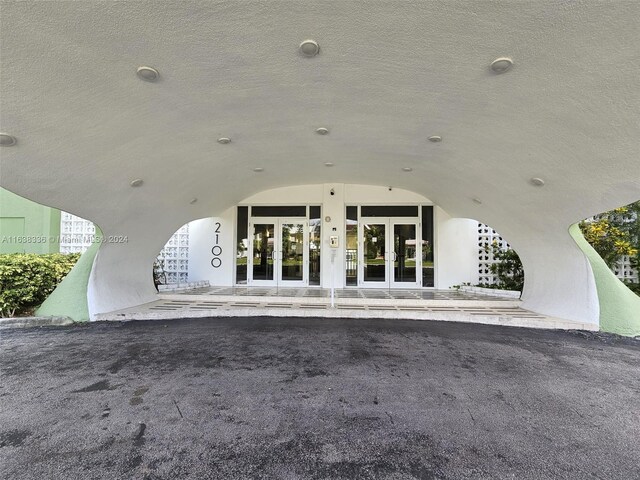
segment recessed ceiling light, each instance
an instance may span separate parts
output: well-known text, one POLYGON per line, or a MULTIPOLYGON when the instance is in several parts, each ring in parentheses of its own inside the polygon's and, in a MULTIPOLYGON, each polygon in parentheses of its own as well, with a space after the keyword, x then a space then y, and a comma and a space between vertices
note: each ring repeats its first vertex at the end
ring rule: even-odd
POLYGON ((430 136, 428 139, 430 142, 437 143, 442 141, 442 137, 437 135, 433 135, 435 136, 430 136))
POLYGON ((329 130, 327 128, 321 127, 317 129, 316 128, 316 133, 320 135, 325 135, 329 134, 329 130))
POLYGON ((302 42, 299 47, 300 52, 304 55, 308 57, 313 57, 319 53, 319 47, 318 43, 313 40, 308 39, 302 42))
POLYGON ((411 172, 413 169, 409 167, 404 167, 401 169, 405 172, 411 172))
POLYGON ((532 178, 531 177, 530 183, 535 186, 541 186, 545 185, 545 181, 543 179, 536 177, 532 178))
POLYGON ((16 145, 17 141, 17 139, 13 136, 6 133, 0 133, 0 146, 12 146, 16 145))
POLYGON ((332 162, 326 162, 323 164, 327 167, 333 167, 334 165, 334 163, 332 162))
POLYGON ((231 139, 227 137, 222 137, 217 140, 219 144, 227 144, 231 143, 231 139))
POLYGON ((506 57, 502 57, 495 60, 491 63, 491 68, 495 73, 500 74, 505 72, 509 70, 513 65, 512 59, 506 57))
POLYGON ((265 169, 261 167, 257 167, 252 170, 255 172, 263 172, 264 170, 265 169))
POLYGON ((138 187, 142 185, 143 184, 143 180, 141 179, 136 179, 132 181, 131 181, 130 185, 133 187, 138 187))
POLYGON ((145 81, 150 82, 156 82, 159 78, 159 74, 158 70, 148 66, 140 66, 137 70, 137 74, 139 78, 145 81))
POLYGON ((482 201, 478 198, 474 198, 471 200, 477 204, 482 204, 482 201))
POLYGON ((192 205, 196 203, 198 200, 197 198, 193 198, 189 203, 192 205))

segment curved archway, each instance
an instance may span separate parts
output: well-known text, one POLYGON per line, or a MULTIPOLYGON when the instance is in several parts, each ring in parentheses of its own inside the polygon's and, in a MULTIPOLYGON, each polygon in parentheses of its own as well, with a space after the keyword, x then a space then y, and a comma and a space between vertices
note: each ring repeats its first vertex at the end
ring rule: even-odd
POLYGON ((101 240, 101 231, 92 223, 74 215, 30 200, 0 187, 0 255, 7 255, 6 260, 14 268, 8 268, 4 272, 23 273, 26 278, 6 278, 2 290, 12 290, 17 283, 22 293, 8 291, 8 297, 3 302, 3 307, 9 308, 9 314, 13 316, 12 309, 31 311, 36 307, 35 314, 41 316, 66 317, 78 322, 89 321, 87 297, 87 286, 93 262, 101 240))
POLYGON ((599 319, 601 328, 606 331, 629 336, 640 335, 640 299, 638 285, 638 261, 640 257, 640 200, 628 205, 596 215, 570 227, 569 231, 575 242, 585 254, 593 270, 600 307, 599 319), (635 286, 635 292, 630 289, 635 286))

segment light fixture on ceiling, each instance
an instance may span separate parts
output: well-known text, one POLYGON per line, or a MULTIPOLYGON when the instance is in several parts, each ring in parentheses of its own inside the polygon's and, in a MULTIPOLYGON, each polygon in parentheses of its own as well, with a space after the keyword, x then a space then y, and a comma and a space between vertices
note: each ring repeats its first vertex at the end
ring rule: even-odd
POLYGON ((320 47, 319 47, 318 43, 313 40, 309 39, 302 42, 299 47, 300 52, 305 56, 310 57, 316 56, 319 52, 320 47))
POLYGON ((503 57, 498 58, 491 63, 491 68, 494 73, 501 74, 507 72, 513 66, 513 62, 511 58, 503 57))
POLYGON ((156 82, 159 78, 159 72, 155 68, 147 66, 140 66, 137 70, 137 74, 140 79, 149 82, 156 82))
POLYGON ((217 142, 221 144, 227 144, 231 143, 231 139, 227 137, 222 137, 218 139, 217 142))
POLYGON ((323 164, 327 167, 333 167, 334 165, 334 163, 332 162, 326 162, 323 164))
POLYGON ((265 169, 261 167, 257 167, 252 170, 255 172, 263 172, 264 170, 265 169))
POLYGON ((16 145, 17 141, 16 137, 6 133, 0 133, 0 146, 12 146, 16 145))
POLYGON ((478 198, 474 198, 472 199, 474 203, 478 204, 482 204, 482 201, 478 198))
POLYGON ((530 182, 532 185, 540 187, 545 185, 545 181, 541 178, 535 177, 530 179, 530 182))
POLYGON ((327 128, 321 127, 316 129, 316 133, 320 135, 325 135, 329 134, 329 130, 327 128))
POLYGON ((411 172, 413 169, 409 167, 404 167, 401 169, 405 172, 411 172))
POLYGON ((192 205, 194 204, 199 200, 196 198, 192 198, 194 199, 191 199, 189 203, 192 205))
POLYGON ((428 137, 428 139, 430 142, 437 143, 442 141, 442 137, 437 135, 432 136, 428 137))
POLYGON ((142 185, 143 184, 143 180, 141 179, 136 179, 132 181, 131 181, 130 185, 133 187, 138 187, 142 185))

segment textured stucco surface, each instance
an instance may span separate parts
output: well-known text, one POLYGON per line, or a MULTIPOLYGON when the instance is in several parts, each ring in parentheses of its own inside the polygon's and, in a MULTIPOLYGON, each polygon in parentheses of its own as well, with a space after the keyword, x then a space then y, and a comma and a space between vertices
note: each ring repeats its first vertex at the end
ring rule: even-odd
POLYGON ((582 234, 578 225, 571 225, 570 234, 588 258, 593 270, 600 303, 600 326, 601 330, 627 336, 640 336, 640 298, 623 284, 611 271, 604 261, 586 240, 582 234))
MULTIPOLYGON (((100 246, 97 242, 92 245, 82 254, 74 267, 39 308, 36 313, 41 316, 64 316, 70 318, 76 322, 85 322, 90 320, 90 316, 87 297, 88 285, 93 263, 100 246)), ((96 229, 96 236, 101 237, 100 229, 96 229)))
MULTIPOLYGON (((39 254, 58 253, 60 246, 59 242, 60 232, 60 211, 31 202, 0 187, 0 254, 9 253, 30 253, 39 254), (17 221, 17 226, 22 226, 22 229, 11 228, 6 222, 17 221)), ((2 173, 0 169, 0 178, 2 173)))
POLYGON ((287 185, 340 182, 398 186, 430 198, 453 217, 475 218, 496 228, 519 252, 526 270, 525 308, 568 319, 597 322, 598 306, 591 270, 566 229, 584 217, 640 199, 638 124, 640 116, 638 37, 640 6, 637 2, 472 2, 454 0, 439 2, 256 2, 2 2, 0 96, 1 128, 19 137, 19 145, 1 150, 0 184, 13 192, 94 221, 109 235, 127 235, 128 244, 102 244, 90 278, 90 306, 93 314, 150 301, 155 291, 149 274, 154 257, 172 233, 189 220, 216 215, 256 192, 287 185), (145 63, 159 69, 162 79, 155 85, 138 80, 134 69, 145 63), (310 36, 320 43, 321 55, 311 59, 299 56, 297 45, 310 36), (513 57, 516 66, 503 76, 491 73, 489 62, 504 55, 513 57), (543 189, 528 185, 528 179, 539 176, 547 180, 543 189), (128 186, 135 177, 145 179, 141 189, 128 186), (313 133, 321 125, 332 130, 326 137, 313 133), (425 139, 435 133, 445 140, 433 145, 425 139), (228 146, 215 142, 222 135, 233 139, 228 146), (411 175, 400 171, 404 165, 413 168, 411 175))

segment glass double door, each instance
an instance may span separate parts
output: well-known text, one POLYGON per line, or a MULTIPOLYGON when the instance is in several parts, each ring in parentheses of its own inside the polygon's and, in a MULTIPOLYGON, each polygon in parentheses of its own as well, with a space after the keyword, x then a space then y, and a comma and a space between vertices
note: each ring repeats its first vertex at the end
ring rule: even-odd
POLYGON ((372 217, 364 217, 360 219, 359 238, 359 247, 360 257, 358 263, 360 271, 358 272, 359 286, 363 287, 384 288, 415 288, 420 286, 421 279, 419 274, 421 257, 417 247, 419 242, 417 236, 419 223, 417 218, 408 218, 394 217, 390 218, 372 217))
POLYGON ((308 282, 308 220, 303 218, 252 218, 250 222, 251 242, 250 248, 251 254, 248 267, 249 276, 248 281, 251 285, 278 286, 306 286, 308 282))

